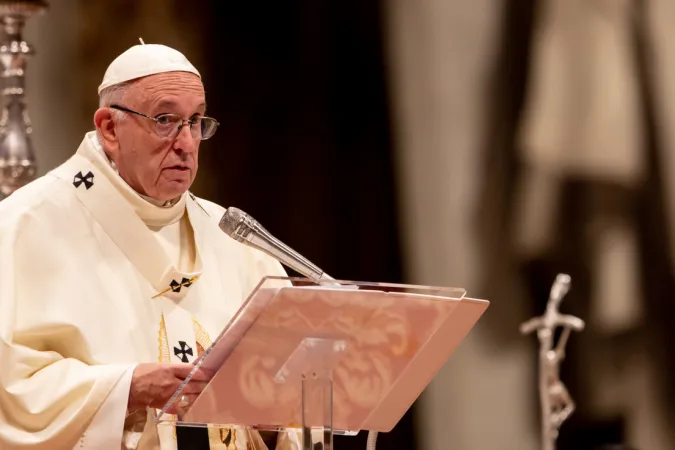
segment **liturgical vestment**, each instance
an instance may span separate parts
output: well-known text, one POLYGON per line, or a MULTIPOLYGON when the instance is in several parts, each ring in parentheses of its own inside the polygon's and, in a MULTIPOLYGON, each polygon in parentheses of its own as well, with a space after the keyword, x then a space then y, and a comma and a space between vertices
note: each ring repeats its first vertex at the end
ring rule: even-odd
MULTIPOLYGON (((282 267, 273 259, 226 236, 217 226, 225 208, 186 193, 171 204, 159 205, 135 192, 123 181, 101 149, 95 133, 88 133, 76 153, 66 163, 0 201, 0 450, 24 449, 150 449, 175 450, 176 438, 172 427, 156 426, 148 419, 146 411, 127 411, 127 401, 133 368, 139 362, 192 362, 209 346, 264 275, 286 275, 282 267)), ((239 429, 209 430, 212 449, 266 449, 257 432, 239 429)), ((297 436, 281 435, 276 448, 297 449, 297 436)))

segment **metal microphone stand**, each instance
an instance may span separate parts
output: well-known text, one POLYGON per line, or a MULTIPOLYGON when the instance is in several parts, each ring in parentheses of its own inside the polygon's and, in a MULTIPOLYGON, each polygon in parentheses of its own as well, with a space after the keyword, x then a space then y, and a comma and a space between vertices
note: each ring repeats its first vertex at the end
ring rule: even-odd
POLYGON ((560 365, 565 355, 565 347, 571 331, 582 331, 585 325, 583 320, 576 317, 559 313, 559 306, 563 298, 569 290, 571 281, 570 275, 559 274, 552 287, 544 315, 533 318, 523 323, 520 327, 521 334, 529 334, 536 330, 540 344, 539 361, 539 386, 541 410, 542 444, 542 450, 555 450, 560 427, 565 420, 571 415, 575 408, 574 402, 560 379, 560 365), (558 327, 563 327, 562 334, 555 345, 555 332, 558 327))

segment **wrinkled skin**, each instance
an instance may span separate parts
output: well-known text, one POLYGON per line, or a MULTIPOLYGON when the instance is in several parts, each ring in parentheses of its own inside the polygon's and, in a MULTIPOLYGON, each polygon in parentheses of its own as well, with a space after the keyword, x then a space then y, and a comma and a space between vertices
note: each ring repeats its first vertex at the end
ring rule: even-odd
MULTIPOLYGON (((184 126, 175 138, 161 138, 155 132, 155 122, 147 118, 125 112, 123 119, 116 119, 115 110, 105 107, 97 110, 94 116, 94 120, 102 146, 109 159, 115 163, 120 175, 136 192, 163 202, 174 199, 188 190, 197 175, 200 139, 193 138, 188 127, 184 126)), ((120 106, 154 117, 164 113, 177 114, 185 119, 205 114, 206 105, 204 88, 199 77, 194 74, 186 72, 169 72, 144 77, 134 82, 128 87, 120 106)))
MULTIPOLYGON (((130 388, 128 404, 129 411, 142 410, 148 407, 159 409, 163 408, 194 368, 193 364, 183 363, 142 363, 137 365, 134 371, 130 388)), ((186 403, 181 406, 178 400, 169 410, 169 414, 175 414, 179 405, 187 410, 208 383, 213 374, 199 368, 181 392, 185 397, 186 403)))

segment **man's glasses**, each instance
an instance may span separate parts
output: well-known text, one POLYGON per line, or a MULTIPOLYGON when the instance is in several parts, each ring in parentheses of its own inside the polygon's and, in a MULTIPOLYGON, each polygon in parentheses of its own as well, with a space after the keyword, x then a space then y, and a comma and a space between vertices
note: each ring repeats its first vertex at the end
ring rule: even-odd
POLYGON ((183 126, 187 123, 193 138, 204 140, 208 139, 214 135, 219 124, 214 118, 198 116, 187 120, 178 115, 172 114, 163 114, 153 117, 147 115, 118 105, 111 105, 110 108, 144 117, 155 122, 155 131, 158 136, 162 138, 175 138, 180 132, 183 126))

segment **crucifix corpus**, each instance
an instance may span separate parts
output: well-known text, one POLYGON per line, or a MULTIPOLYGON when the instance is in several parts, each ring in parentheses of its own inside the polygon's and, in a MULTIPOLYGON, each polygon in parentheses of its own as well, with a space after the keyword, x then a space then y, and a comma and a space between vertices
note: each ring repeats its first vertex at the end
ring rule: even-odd
POLYGON ((571 331, 582 331, 585 325, 583 320, 573 316, 559 313, 559 306, 563 298, 570 289, 571 279, 569 275, 559 273, 552 287, 544 315, 530 319, 521 325, 520 332, 525 335, 536 331, 540 343, 539 362, 539 386, 541 410, 542 444, 542 450, 555 450, 560 427, 565 420, 571 415, 575 408, 574 402, 560 378, 560 365, 565 355, 565 347, 571 331), (562 331, 557 343, 555 343, 556 330, 562 326, 562 331))

